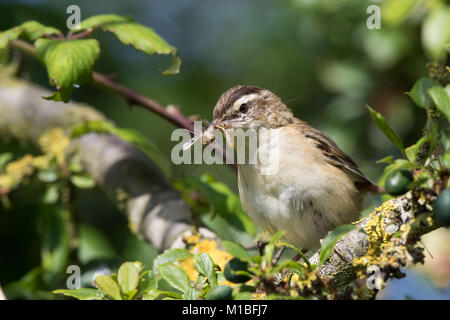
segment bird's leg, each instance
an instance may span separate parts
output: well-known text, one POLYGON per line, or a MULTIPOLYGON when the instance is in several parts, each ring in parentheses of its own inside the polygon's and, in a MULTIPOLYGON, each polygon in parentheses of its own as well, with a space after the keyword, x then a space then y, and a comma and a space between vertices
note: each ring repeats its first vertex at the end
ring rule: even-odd
POLYGON ((285 249, 285 246, 281 246, 280 248, 274 256, 272 260, 272 264, 277 264, 279 260, 285 249))
POLYGON ((260 256, 263 256, 264 254, 264 249, 267 243, 259 240, 257 242, 258 251, 260 256))

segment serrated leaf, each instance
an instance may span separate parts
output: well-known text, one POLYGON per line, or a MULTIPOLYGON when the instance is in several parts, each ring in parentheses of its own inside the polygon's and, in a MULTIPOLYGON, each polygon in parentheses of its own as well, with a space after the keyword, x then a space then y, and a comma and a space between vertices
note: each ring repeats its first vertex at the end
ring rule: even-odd
MULTIPOLYGON (((450 97, 446 90, 442 87, 439 85, 440 86, 436 86, 429 89, 428 92, 437 108, 444 116, 446 116, 447 120, 450 121, 450 97)), ((450 88, 450 84, 446 86, 450 88)))
POLYGON ((2 32, 0 34, 0 50, 1 50, 5 49, 8 45, 10 41, 14 40, 20 37, 23 31, 23 29, 20 25, 10 29, 2 32))
POLYGON ((95 278, 95 283, 97 287, 103 291, 107 295, 115 300, 123 300, 122 297, 120 293, 120 288, 118 284, 110 277, 106 275, 102 274, 95 278))
POLYGON ((432 79, 428 77, 423 77, 416 81, 412 89, 411 90, 408 94, 415 103, 417 105, 423 108, 425 108, 429 107, 431 103, 431 99, 428 93, 429 89, 435 86, 439 86, 439 83, 433 79, 432 79))
POLYGON ((348 224, 342 225, 341 225, 336 228, 329 233, 324 239, 321 246, 320 250, 319 261, 319 265, 324 265, 322 264, 326 262, 333 252, 333 248, 336 243, 341 237, 355 228, 355 225, 348 224))
POLYGON ((95 180, 91 177, 84 175, 72 175, 70 179, 71 183, 77 187, 77 188, 84 189, 89 189, 94 187, 95 185, 95 180))
POLYGON ((156 257, 153 263, 153 272, 155 275, 158 271, 160 265, 172 262, 186 260, 184 259, 190 258, 194 256, 192 253, 185 249, 177 248, 173 249, 169 249, 164 251, 163 253, 156 257))
POLYGON ((214 268, 214 264, 210 256, 206 253, 202 253, 197 255, 194 257, 194 264, 197 271, 202 275, 207 277, 209 283, 211 288, 212 288, 216 287, 218 283, 217 280, 217 276, 214 268))
POLYGON ((403 153, 404 151, 404 146, 402 141, 393 130, 382 115, 370 107, 371 106, 366 105, 369 111, 372 118, 376 125, 393 144, 403 153))
POLYGON ((109 23, 102 26, 102 30, 110 32, 121 42, 126 45, 132 45, 135 49, 150 55, 159 54, 169 54, 173 55, 173 59, 171 65, 161 73, 165 75, 170 75, 178 73, 181 65, 181 61, 177 55, 176 48, 170 45, 153 30, 153 29, 135 22, 129 21, 125 22, 121 22, 109 23))
POLYGON ((79 300, 101 300, 101 299, 97 293, 97 289, 87 288, 83 288, 81 289, 61 289, 52 291, 52 293, 57 294, 61 294, 75 298, 79 300))
POLYGON ((114 14, 103 14, 99 15, 96 15, 88 18, 84 20, 80 23, 80 29, 78 30, 84 30, 92 28, 92 29, 99 28, 105 25, 119 22, 123 22, 132 21, 131 17, 122 16, 114 14))
POLYGON ((111 33, 118 38, 119 41, 126 45, 132 45, 136 49, 150 55, 157 54, 172 54, 176 49, 170 45, 156 33, 153 29, 135 22, 127 21, 129 22, 118 22, 104 25, 102 29, 111 33))
POLYGON ((55 99, 61 99, 65 102, 69 101, 70 94, 75 86, 89 82, 92 78, 92 68, 99 55, 100 51, 98 41, 94 39, 60 40, 44 39, 39 39, 35 42, 36 52, 37 56, 46 66, 51 85, 56 86, 59 94, 49 96, 55 99))
POLYGON ((129 296, 130 300, 133 296, 132 292, 136 293, 139 282, 139 270, 136 268, 135 263, 129 262, 125 262, 120 266, 118 273, 118 282, 122 292, 129 296))
POLYGON ((25 38, 30 41, 33 41, 46 35, 54 35, 61 34, 60 30, 57 29, 53 27, 49 27, 42 24, 36 21, 27 21, 21 25, 25 38))
POLYGON ((163 279, 167 281, 173 288, 180 291, 184 293, 191 288, 189 276, 187 274, 184 270, 170 263, 165 263, 167 264, 160 265, 159 268, 160 273, 163 279))
POLYGON ((249 261, 250 257, 246 250, 241 246, 240 245, 230 241, 224 240, 223 242, 222 240, 222 245, 225 251, 232 255, 232 256, 237 258, 240 260, 245 261, 249 261))

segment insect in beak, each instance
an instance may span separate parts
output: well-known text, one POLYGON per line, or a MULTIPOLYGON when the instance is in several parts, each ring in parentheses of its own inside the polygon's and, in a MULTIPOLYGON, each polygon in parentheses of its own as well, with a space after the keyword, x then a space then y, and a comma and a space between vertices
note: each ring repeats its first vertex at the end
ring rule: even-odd
POLYGON ((214 133, 214 129, 216 129, 216 125, 214 121, 209 124, 207 128, 203 130, 198 134, 194 135, 194 136, 190 141, 182 145, 182 150, 186 150, 190 148, 196 141, 200 140, 203 145, 206 146, 213 142, 215 138, 214 133))

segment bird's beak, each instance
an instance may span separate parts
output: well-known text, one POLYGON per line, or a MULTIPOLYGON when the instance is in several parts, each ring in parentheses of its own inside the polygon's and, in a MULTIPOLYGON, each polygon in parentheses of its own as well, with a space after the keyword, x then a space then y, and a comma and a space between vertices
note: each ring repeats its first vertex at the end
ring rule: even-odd
POLYGON ((213 120, 208 126, 202 133, 201 141, 204 146, 206 146, 213 142, 215 138, 214 133, 214 129, 216 129, 216 120, 213 120))

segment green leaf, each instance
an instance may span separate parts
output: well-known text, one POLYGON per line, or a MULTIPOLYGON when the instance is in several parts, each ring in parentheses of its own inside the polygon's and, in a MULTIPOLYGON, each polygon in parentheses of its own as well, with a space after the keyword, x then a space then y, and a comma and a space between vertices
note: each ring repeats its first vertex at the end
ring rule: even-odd
MULTIPOLYGON (((443 147, 444 151, 444 152, 448 152, 450 149, 450 129, 445 128, 441 130, 441 143, 443 147)), ((0 167, 1 169, 1 165, 0 167)))
POLYGON ((392 156, 388 156, 386 157, 381 159, 375 162, 378 163, 389 163, 387 164, 393 163, 394 159, 394 157, 392 156))
POLYGON ((123 22, 132 21, 131 17, 122 16, 114 14, 103 14, 99 15, 96 15, 88 18, 84 20, 80 23, 80 29, 78 30, 84 30, 92 28, 92 29, 99 28, 105 25, 119 22, 123 22))
POLYGON ((153 263, 153 272, 155 275, 158 271, 160 265, 177 261, 181 261, 194 256, 192 253, 185 249, 177 248, 173 249, 168 249, 166 250, 155 259, 153 263))
POLYGON ((299 274, 304 277, 308 273, 305 267, 302 265, 294 261, 290 260, 286 260, 282 262, 281 263, 281 264, 275 267, 272 271, 273 274, 278 273, 284 270, 284 269, 288 269, 293 271, 299 274))
POLYGON ((77 138, 84 134, 91 132, 104 133, 108 133, 116 135, 117 137, 134 145, 139 149, 156 164, 168 179, 171 175, 171 162, 165 157, 156 144, 155 144, 135 130, 131 129, 118 128, 106 121, 91 120, 93 121, 88 121, 76 126, 72 130, 71 138, 77 138))
POLYGON ((36 21, 27 21, 21 25, 25 38, 30 41, 33 41, 46 35, 57 35, 61 34, 60 30, 57 29, 53 27, 49 27, 42 24, 36 21))
POLYGON ((343 225, 341 225, 336 228, 329 233, 324 239, 321 246, 319 258, 319 265, 324 265, 322 264, 326 262, 333 252, 333 250, 334 246, 339 239, 344 235, 355 228, 355 225, 347 224, 343 225))
POLYGON ((416 162, 416 158, 417 158, 419 152, 422 145, 430 140, 428 136, 423 136, 425 137, 420 138, 418 142, 415 144, 405 149, 405 152, 407 156, 407 159, 412 162, 416 162))
POLYGON ((52 95, 51 99, 55 100, 60 99, 67 103, 69 99, 74 86, 90 82, 92 78, 92 69, 95 62, 98 59, 100 51, 98 41, 94 39, 60 40, 42 39, 38 39, 35 43, 37 57, 46 65, 51 85, 56 86, 58 92, 52 95))
POLYGON ((394 145, 403 153, 404 151, 404 146, 402 141, 401 140, 388 124, 383 116, 379 113, 370 107, 371 106, 365 105, 368 109, 373 120, 377 126, 394 145))
MULTIPOLYGON (((445 89, 439 85, 440 86, 436 86, 429 89, 428 92, 431 97, 437 108, 442 114, 446 116, 447 120, 450 121, 450 97, 446 90, 447 89, 445 89)), ((448 88, 450 88, 450 85, 447 85, 448 88)))
POLYGON ((214 264, 210 256, 206 253, 202 253, 197 255, 194 257, 194 264, 196 269, 199 273, 200 274, 207 277, 211 288, 212 288, 216 287, 218 283, 217 280, 217 276, 214 268, 214 264))
POLYGON ((173 292, 160 290, 158 289, 151 289, 149 292, 144 295, 142 299, 145 300, 177 300, 182 299, 182 295, 173 292))
POLYGON ((173 288, 180 291, 184 293, 191 288, 189 276, 187 274, 184 270, 170 263, 165 263, 167 264, 160 265, 159 268, 160 273, 163 279, 167 281, 173 288))
POLYGON ((181 65, 181 60, 178 58, 176 48, 170 45, 152 29, 148 27, 134 22, 128 21, 126 22, 120 22, 105 24, 101 29, 105 31, 110 32, 121 42, 126 45, 131 45, 137 50, 141 51, 149 55, 160 54, 169 54, 173 55, 173 60, 170 66, 165 70, 161 72, 165 75, 177 74, 181 65))
POLYGON ((115 281, 110 277, 106 275, 102 274, 95 278, 95 283, 97 287, 103 291, 107 295, 115 300, 123 300, 121 295, 120 292, 120 288, 116 281, 115 281))
POLYGON ((77 187, 77 188, 84 189, 89 189, 94 187, 95 186, 95 182, 93 178, 86 175, 72 175, 70 178, 71 183, 77 187))
POLYGON ((232 192, 227 185, 221 182, 216 182, 212 176, 207 174, 204 174, 199 178, 190 174, 187 178, 189 183, 190 183, 200 190, 208 199, 211 204, 214 215, 219 215, 225 218, 227 222, 236 228, 243 231, 252 236, 256 234, 256 229, 252 221, 244 211, 241 204, 239 196, 232 192))
POLYGON ((14 40, 20 37, 23 31, 23 29, 21 26, 17 26, 13 28, 12 28, 1 33, 0 34, 0 50, 1 50, 5 49, 8 45, 10 41, 14 40))
POLYGON ((424 77, 416 81, 413 87, 409 93, 408 94, 415 103, 417 105, 423 108, 427 108, 429 107, 431 103, 431 99, 428 93, 428 90, 433 87, 438 86, 439 86, 439 83, 433 79, 432 79, 428 77, 424 77))
POLYGON ((246 250, 241 246, 240 245, 230 241, 224 240, 223 242, 222 240, 222 245, 225 251, 232 255, 232 256, 237 258, 240 260, 245 261, 249 261, 250 257, 246 250))
POLYGON ((174 53, 176 49, 170 45, 150 28, 135 22, 127 21, 125 22, 118 22, 110 24, 106 24, 101 28, 105 31, 111 32, 121 42, 126 45, 131 45, 136 49, 150 55, 157 54, 170 54, 174 53))
POLYGON ((58 186, 53 184, 49 187, 48 187, 43 196, 42 200, 44 204, 54 204, 58 201, 59 197, 59 190, 58 186))
POLYGON ((23 36, 29 41, 33 41, 37 39, 46 35, 50 35, 61 34, 61 33, 58 29, 51 27, 45 26, 36 21, 28 21, 20 25, 4 31, 0 33, 0 50, 5 49, 9 43, 11 41, 23 36))
POLYGON ((83 288, 81 289, 61 289, 52 291, 52 293, 57 294, 61 294, 75 298, 79 300, 101 300, 96 289, 88 288, 83 288))
POLYGON ((136 263, 130 262, 125 262, 120 266, 118 273, 118 282, 121 289, 124 294, 129 296, 129 299, 131 299, 137 291, 137 289, 139 282, 139 271, 137 267, 136 268, 136 263))
POLYGON ((56 274, 62 272, 65 268, 67 264, 70 247, 69 218, 67 212, 56 206, 43 206, 41 214, 41 263, 44 270, 47 271, 43 276, 48 276, 48 282, 56 274))
POLYGON ((183 300, 198 300, 200 292, 200 291, 193 288, 189 288, 183 295, 183 300))
POLYGON ((157 287, 157 279, 155 276, 154 277, 150 271, 146 270, 140 274, 139 281, 138 290, 139 294, 145 294, 151 290, 152 289, 156 289, 157 287))
POLYGON ((311 264, 309 260, 306 256, 301 250, 290 244, 286 242, 281 242, 280 245, 288 247, 296 251, 303 259, 307 265, 309 271, 313 271, 312 265, 311 264))
POLYGON ((167 68, 161 72, 164 75, 174 75, 179 73, 180 71, 181 65, 182 63, 180 58, 176 55, 174 55, 172 59, 171 65, 167 68))
POLYGON ((114 250, 104 235, 100 231, 93 227, 85 224, 79 224, 79 241, 78 258, 81 263, 85 264, 91 261, 98 260, 104 260, 118 258, 114 250))
POLYGON ((59 178, 58 171, 57 173, 56 169, 51 168, 47 168, 47 169, 40 170, 38 173, 38 179, 44 182, 49 183, 57 181, 59 178))

